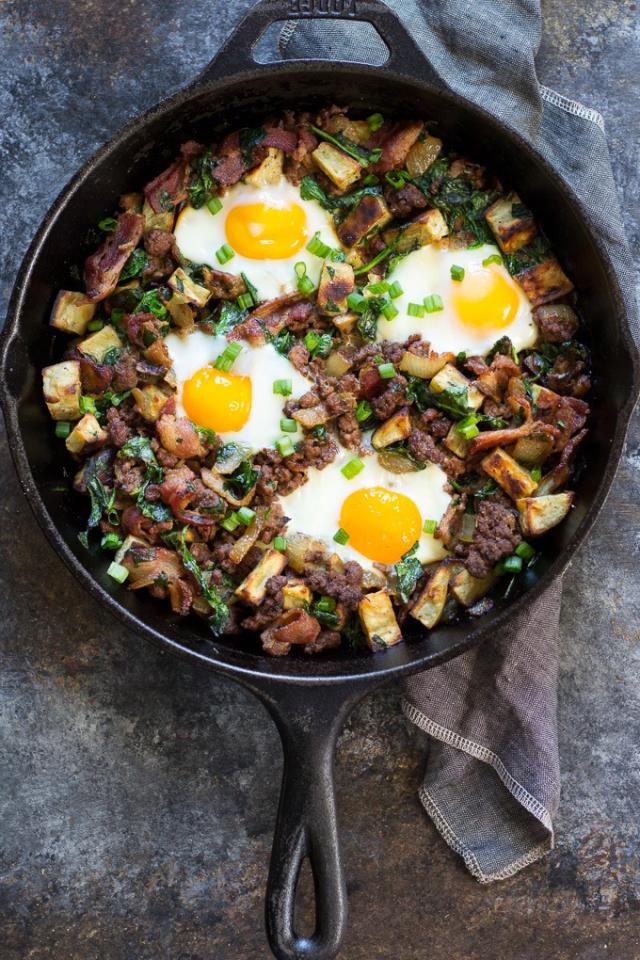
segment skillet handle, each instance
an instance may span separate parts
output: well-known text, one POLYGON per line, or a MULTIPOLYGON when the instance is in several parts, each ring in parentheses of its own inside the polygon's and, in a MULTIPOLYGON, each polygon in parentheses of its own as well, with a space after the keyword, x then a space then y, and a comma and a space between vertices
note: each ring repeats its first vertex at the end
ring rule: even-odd
POLYGON ((423 76, 426 70, 432 73, 425 57, 409 32, 389 6, 381 0, 258 0, 197 80, 197 85, 255 69, 256 63, 253 53, 257 41, 271 24, 278 21, 299 21, 323 19, 341 22, 361 21, 371 23, 388 46, 389 57, 382 67, 412 76, 417 70, 423 76))
POLYGON ((366 690, 361 687, 302 685, 253 688, 273 716, 281 736, 284 756, 284 770, 272 850, 265 905, 267 934, 272 953, 280 960, 330 960, 336 956, 345 933, 347 914, 347 897, 340 856, 335 804, 333 769, 335 743, 346 716, 366 690), (300 870, 305 858, 309 859, 314 881, 316 918, 315 929, 311 936, 301 936, 296 931, 294 918, 296 894, 300 870))

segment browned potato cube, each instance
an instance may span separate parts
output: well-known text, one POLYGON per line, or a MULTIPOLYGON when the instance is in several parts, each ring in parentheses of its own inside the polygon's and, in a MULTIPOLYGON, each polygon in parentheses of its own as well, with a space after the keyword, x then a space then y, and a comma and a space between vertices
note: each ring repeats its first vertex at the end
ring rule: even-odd
POLYGON ((58 294, 54 303, 51 315, 50 324, 54 327, 65 332, 77 335, 83 335, 86 331, 87 325, 93 317, 96 309, 96 304, 88 299, 84 293, 62 290, 58 294))
POLYGON ((283 606, 285 610, 297 608, 303 608, 310 604, 312 599, 312 594, 310 589, 307 585, 304 580, 290 579, 283 587, 283 606))
POLYGON ((568 514, 574 499, 574 493, 567 491, 557 494, 552 494, 536 497, 528 497, 518 500, 516 504, 519 512, 521 526, 525 536, 540 536, 561 522, 568 514))
POLYGON ((90 413, 86 413, 78 422, 66 438, 65 443, 67 450, 74 455, 79 455, 87 450, 89 447, 94 448, 103 444, 107 441, 108 437, 107 431, 103 429, 94 415, 90 413))
POLYGON ((391 214, 383 198, 366 194, 336 229, 340 241, 347 247, 352 247, 375 229, 379 229, 391 220, 391 214))
POLYGON ((498 483, 513 500, 518 500, 533 493, 537 486, 537 482, 533 480, 528 471, 524 469, 508 454, 501 447, 497 447, 480 462, 483 470, 498 483))
POLYGON ((553 449, 553 442, 550 437, 544 434, 531 434, 517 440, 512 452, 514 459, 528 467, 532 467, 540 465, 548 458, 553 449))
POLYGON ((522 287, 533 306, 537 306, 554 300, 566 295, 573 290, 573 283, 564 273, 558 261, 554 258, 550 258, 541 263, 517 274, 516 278, 522 287))
POLYGON ((272 549, 267 549, 257 565, 235 591, 236 596, 245 602, 255 606, 259 605, 263 600, 266 594, 266 584, 271 577, 279 575, 286 565, 287 559, 284 554, 272 549))
POLYGON ((146 233, 152 229, 159 229, 172 232, 174 224, 175 214, 173 210, 161 211, 157 214, 145 198, 142 211, 145 221, 145 225, 144 229, 146 233))
POLYGON ((474 386, 470 380, 466 377, 452 364, 447 363, 432 379, 430 385, 430 389, 436 393, 441 393, 447 390, 464 387, 467 391, 467 403, 470 410, 478 410, 482 405, 486 397, 474 386))
POLYGON ((326 142, 322 142, 312 153, 312 157, 317 166, 324 172, 341 191, 345 191, 360 178, 363 169, 361 164, 341 150, 326 142))
POLYGON ((323 264, 320 278, 317 297, 317 306, 320 311, 330 316, 336 316, 347 312, 347 298, 353 291, 355 287, 355 280, 353 267, 345 262, 327 262, 323 264))
POLYGON ((76 420, 81 416, 80 405, 81 388, 80 369, 80 363, 76 360, 68 360, 46 367, 42 371, 44 398, 50 414, 54 420, 76 420))
POLYGON ((171 297, 165 305, 175 324, 182 329, 188 329, 194 324, 195 312, 195 305, 191 302, 180 292, 174 291, 171 297))
POLYGON ((487 593, 498 579, 496 575, 492 573, 483 578, 479 578, 473 577, 464 567, 453 576, 450 585, 451 591, 460 604, 466 607, 470 607, 478 600, 487 593))
POLYGON ((398 253, 405 253, 448 236, 448 228, 440 209, 428 209, 411 221, 401 227, 385 231, 383 238, 387 244, 395 243, 395 247, 398 253))
POLYGON ((512 253, 531 243, 537 232, 537 227, 532 215, 522 204, 517 194, 511 193, 499 199, 489 207, 485 214, 485 218, 495 237, 501 250, 506 253, 512 253), (523 212, 514 216, 514 207, 523 207, 523 212))
POLYGON ((84 355, 90 357, 97 363, 103 363, 108 354, 113 350, 118 350, 122 348, 122 343, 116 331, 113 326, 107 324, 100 330, 92 334, 78 344, 77 349, 84 355))
POLYGON ((395 413, 380 426, 374 432, 371 439, 372 444, 375 449, 381 449, 394 443, 399 442, 409 437, 412 428, 408 408, 403 408, 395 413))
POLYGON ((167 394, 162 391, 159 387, 153 384, 149 384, 139 388, 133 388, 132 393, 136 408, 142 417, 149 422, 155 422, 160 416, 162 410, 168 399, 167 394))
POLYGON ((244 175, 244 181, 256 187, 263 187, 278 184, 282 178, 283 172, 284 152, 280 149, 272 147, 267 147, 267 155, 260 165, 255 169, 244 175))
POLYGON ((358 605, 359 616, 369 646, 372 651, 376 652, 398 643, 402 640, 402 634, 398 624, 389 594, 383 590, 365 595, 358 605))
POLYGON ((353 330, 357 322, 358 316, 352 312, 348 312, 334 318, 333 319, 333 324, 341 333, 346 334, 353 330))
POLYGON ((186 273, 182 268, 177 268, 168 280, 168 284, 171 289, 182 295, 187 302, 191 303, 200 308, 204 307, 212 295, 208 288, 195 283, 186 273))
POLYGON ((451 572, 451 568, 446 565, 439 565, 429 579, 416 601, 410 610, 410 614, 428 629, 432 629, 437 624, 441 617, 446 603, 447 593, 451 572))

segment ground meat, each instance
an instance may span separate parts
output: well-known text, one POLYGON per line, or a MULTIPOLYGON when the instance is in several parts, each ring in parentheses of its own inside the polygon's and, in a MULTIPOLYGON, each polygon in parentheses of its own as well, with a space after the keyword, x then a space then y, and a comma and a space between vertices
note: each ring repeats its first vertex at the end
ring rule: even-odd
POLYGON ((354 451, 360 451, 362 443, 362 430, 354 412, 349 412, 339 417, 336 423, 341 442, 347 448, 354 451))
POLYGON ((146 232, 144 239, 144 247, 146 251, 151 257, 162 258, 170 256, 175 250, 175 235, 170 231, 155 228, 146 232))
POLYGON ((163 281, 173 273, 175 268, 175 262, 169 257, 148 257, 147 262, 143 269, 142 276, 143 280, 157 282, 163 281))
POLYGON ((261 499, 268 501, 273 498, 275 493, 285 496, 292 492, 304 483, 310 466, 321 469, 334 460, 338 452, 335 444, 329 437, 321 438, 306 436, 295 453, 287 457, 282 457, 275 449, 266 449, 258 453, 254 459, 254 466, 259 468, 260 474, 257 484, 257 492, 261 499))
POLYGON ((454 479, 465 472, 465 462, 452 453, 439 446, 431 435, 416 428, 411 433, 407 441, 408 449, 417 461, 428 462, 441 466, 448 476, 454 479))
POLYGON ((260 538, 266 543, 270 543, 274 537, 281 533, 286 526, 288 521, 279 502, 272 502, 267 518, 260 532, 260 538))
POLYGON ((248 630, 260 631, 272 623, 282 611, 284 598, 282 589, 288 578, 284 576, 271 577, 266 586, 266 596, 263 602, 255 612, 241 621, 241 626, 248 630))
POLYGON ((499 560, 513 553, 514 549, 522 540, 515 511, 507 506, 495 500, 481 500, 476 513, 476 524, 473 543, 466 550, 465 564, 471 575, 479 578, 487 576, 499 560))
POLYGON ((407 403, 407 379, 401 375, 396 375, 395 377, 387 381, 388 386, 380 396, 372 400, 372 408, 376 417, 381 420, 385 420, 407 403))
POLYGON ((417 188, 414 184, 409 183, 402 187, 397 189, 390 186, 386 187, 384 193, 387 204, 393 217, 402 218, 408 217, 414 210, 423 209, 427 206, 427 200, 422 191, 417 188))
POLYGON ((242 294, 246 292, 246 285, 242 277, 229 273, 222 272, 205 266, 203 269, 203 281, 205 285, 214 299, 231 300, 236 299, 242 294))
POLYGON ((133 459, 117 457, 114 463, 114 478, 116 485, 130 496, 134 496, 143 484, 144 476, 144 471, 142 467, 138 466, 133 459))
POLYGON ((591 382, 586 370, 586 364, 582 358, 572 352, 568 352, 557 357, 551 370, 546 378, 546 384, 548 388, 559 394, 578 398, 584 396, 591 387, 591 382))
POLYGON ((439 410, 432 408, 428 408, 419 415, 417 422, 422 430, 437 439, 441 439, 447 436, 453 423, 450 419, 439 410))
POLYGON ((111 406, 107 409, 106 416, 107 423, 106 425, 110 441, 114 446, 119 448, 123 446, 131 436, 131 431, 120 408, 111 406))
POLYGON ((533 317, 538 326, 541 338, 552 343, 561 343, 572 339, 578 329, 579 323, 578 318, 572 308, 563 304, 548 304, 536 308, 533 312, 533 317))
POLYGON ((82 393, 103 393, 109 386, 113 376, 113 367, 105 364, 99 364, 89 358, 84 356, 80 356, 80 373, 82 389, 82 393))
POLYGON ((344 564, 344 572, 340 574, 329 570, 315 568, 307 569, 305 573, 308 586, 315 592, 332 597, 343 604, 348 608, 354 608, 362 598, 363 594, 362 582, 363 574, 362 568, 356 561, 350 561, 344 564))
POLYGON ((127 350, 124 350, 114 365, 112 385, 115 391, 125 391, 133 389, 138 384, 137 360, 134 354, 127 350))
POLYGON ((308 367, 310 356, 309 352, 302 342, 297 342, 291 349, 288 354, 288 359, 297 370, 305 375, 308 370, 308 367))
POLYGON ((336 631, 325 630, 320 632, 317 638, 312 642, 303 646, 304 653, 311 655, 338 648, 341 643, 341 637, 340 633, 336 631))

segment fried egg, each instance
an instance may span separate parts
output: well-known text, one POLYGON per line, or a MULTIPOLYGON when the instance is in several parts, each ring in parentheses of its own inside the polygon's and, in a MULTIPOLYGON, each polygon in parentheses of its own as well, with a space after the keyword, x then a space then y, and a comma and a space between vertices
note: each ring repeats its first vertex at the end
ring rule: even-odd
POLYGON ((213 215, 206 205, 198 209, 188 206, 179 215, 174 232, 179 250, 184 257, 196 264, 205 264, 224 272, 236 274, 244 273, 257 289, 261 300, 269 300, 296 290, 295 264, 302 261, 306 266, 307 274, 317 286, 323 261, 305 248, 316 232, 323 243, 340 250, 340 244, 335 233, 331 217, 317 202, 303 200, 298 189, 283 177, 277 184, 258 187, 248 184, 238 184, 220 198, 223 207, 213 215), (215 254, 227 244, 235 254, 228 262, 221 264, 215 254))
POLYGON ((304 533, 326 543, 330 550, 345 560, 355 560, 368 570, 376 563, 391 564, 396 562, 417 543, 416 557, 424 564, 441 558, 447 553, 442 543, 423 531, 425 520, 440 520, 451 499, 445 488, 447 476, 439 466, 429 463, 424 470, 397 475, 385 468, 374 454, 361 458, 364 466, 360 473, 348 480, 341 469, 354 458, 353 453, 341 449, 336 459, 322 470, 310 468, 307 482, 288 496, 279 498, 285 514, 289 519, 287 534, 304 533), (344 545, 331 538, 341 528, 349 537, 344 545))
POLYGON ((438 352, 450 351, 454 353, 486 354, 498 339, 508 335, 517 351, 534 345, 537 335, 536 327, 526 295, 501 262, 488 261, 501 256, 496 246, 484 243, 481 247, 458 250, 432 245, 424 246, 405 257, 387 279, 390 283, 397 281, 404 292, 392 302, 399 312, 390 322, 381 317, 378 324, 378 340, 401 340, 417 333, 438 352), (420 316, 409 315, 409 304, 424 306, 424 298, 434 295, 440 296, 443 308, 420 316), (452 278, 452 268, 461 279, 452 278))
POLYGON ((297 396, 309 390, 310 384, 271 344, 257 347, 237 343, 242 348, 229 370, 218 369, 213 365, 229 344, 223 336, 210 336, 201 331, 195 331, 185 336, 171 334, 166 337, 165 344, 172 360, 177 382, 177 410, 180 415, 186 415, 195 425, 215 431, 224 442, 235 440, 245 445, 252 452, 273 445, 282 434, 280 421, 284 416, 283 407, 287 397, 273 392, 274 381, 289 379, 293 396, 297 396))

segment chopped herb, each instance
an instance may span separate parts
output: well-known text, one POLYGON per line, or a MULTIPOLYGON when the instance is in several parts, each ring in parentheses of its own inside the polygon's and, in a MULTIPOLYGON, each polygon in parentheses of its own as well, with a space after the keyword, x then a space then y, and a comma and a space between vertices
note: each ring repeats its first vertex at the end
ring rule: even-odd
POLYGON ((382 379, 392 379, 396 374, 395 366, 391 363, 383 363, 378 365, 377 369, 379 374, 382 379))
POLYGON ((298 428, 298 424, 294 419, 288 418, 282 418, 280 421, 280 428, 282 432, 287 433, 293 433, 297 432, 298 428))
POLYGON ((254 305, 254 301, 251 293, 247 292, 242 294, 238 297, 237 302, 239 308, 244 311, 250 309, 254 305))
POLYGON ((212 215, 216 215, 222 208, 223 205, 222 202, 218 196, 212 196, 206 203, 207 208, 212 215))
POLYGON ((252 523, 256 516, 256 512, 250 508, 245 506, 238 509, 237 516, 239 520, 242 524, 247 526, 252 523))
POLYGON ((418 581, 422 575, 423 569, 418 559, 414 556, 415 546, 412 550, 405 554, 399 562, 394 565, 394 570, 399 597, 403 603, 408 603, 418 581))
POLYGON ((382 114, 378 112, 371 115, 367 118, 367 122, 370 130, 373 133, 377 132, 384 124, 384 118, 382 114))
POLYGON ((70 422, 66 421, 57 421, 55 427, 55 436, 59 438, 64 439, 68 436, 71 431, 72 427, 70 422))
POLYGON ((370 403, 366 400, 360 400, 356 408, 356 420, 361 424, 367 421, 372 415, 372 408, 370 403))
POLYGON ((245 128, 239 131, 239 142, 242 156, 245 166, 250 167, 254 162, 254 151, 261 143, 266 135, 264 129, 259 126, 254 128, 245 128))
POLYGON ((482 266, 487 267, 492 264, 502 265, 503 261, 501 256, 498 254, 493 254, 482 260, 482 266))
POLYGON ((147 255, 144 249, 138 248, 132 252, 125 264, 119 278, 119 283, 140 275, 143 271, 147 264, 147 255))
MULTIPOLYGON (((357 161, 364 167, 368 167, 371 162, 376 162, 376 150, 369 151, 359 146, 342 134, 339 133, 334 136, 314 125, 310 123, 310 129, 320 138, 332 144, 357 161)), ((378 160, 381 153, 377 157, 378 160)))
POLYGON ((439 294, 432 294, 424 298, 424 308, 427 313, 431 313, 440 311, 444 309, 444 306, 442 298, 439 294))
POLYGON ((409 174, 406 170, 393 170, 386 173, 385 176, 386 181, 393 187, 397 189, 404 187, 411 178, 409 174))
POLYGON ((216 588, 211 584, 210 580, 200 567, 186 545, 185 539, 186 527, 182 529, 181 540, 181 559, 184 566, 193 576, 201 590, 212 611, 212 615, 209 620, 210 625, 215 635, 222 632, 229 619, 229 608, 220 595, 216 588))
POLYGON ((392 299, 396 299, 402 295, 404 291, 402 287, 398 281, 394 281, 389 288, 389 297, 392 299))
POLYGON ((420 304, 414 303, 409 303, 407 306, 407 312, 408 316, 419 318, 423 318, 425 314, 425 306, 420 304))
POLYGON ((278 353, 286 357, 294 345, 296 341, 295 335, 290 331, 285 328, 269 340, 278 353))
POLYGON ((245 272, 241 272, 241 277, 245 284, 247 291, 251 296, 254 303, 256 304, 260 302, 258 290, 255 286, 249 279, 245 272))
POLYGON ((539 483, 542 477, 542 470, 540 466, 537 466, 532 468, 530 472, 532 480, 539 483))
POLYGON ((395 248, 394 245, 389 245, 381 251, 367 263, 354 271, 354 275, 357 276, 368 273, 376 266, 390 256, 395 248))
POLYGON ((87 330, 90 332, 96 332, 100 330, 104 327, 104 321, 100 318, 95 318, 90 321, 87 326, 87 330))
POLYGON ((433 519, 428 519, 424 521, 423 528, 424 533, 433 536, 437 529, 437 521, 433 519))
POLYGON ((94 398, 89 396, 81 395, 79 401, 79 409, 82 414, 91 414, 95 416, 98 412, 94 398))
POLYGON ((311 254, 324 259, 330 255, 332 248, 321 240, 320 235, 320 231, 317 231, 306 246, 306 248, 311 254))
POLYGON ((136 312, 150 312, 161 319, 167 315, 167 311, 166 307, 161 301, 158 289, 152 289, 143 293, 137 305, 136 312))
POLYGON ((536 553, 535 548, 528 543, 523 541, 515 548, 515 554, 523 560, 526 561, 530 560, 534 557, 536 553))
POLYGON ((311 357, 326 357, 331 351, 333 344, 333 339, 330 333, 326 333, 320 334, 315 331, 308 331, 304 338, 304 344, 310 353, 311 357))
POLYGON ((251 460, 244 460, 228 477, 223 486, 238 499, 243 499, 256 484, 259 475, 258 471, 254 469, 251 460))
POLYGON ((112 217, 107 217, 102 219, 98 223, 98 228, 102 231, 108 233, 112 233, 117 227, 118 221, 112 217))
POLYGON ((301 199, 306 200, 315 200, 324 208, 331 211, 336 208, 336 203, 333 198, 330 198, 326 193, 311 176, 303 176, 300 186, 300 191, 301 199))
POLYGON ((215 253, 217 259, 220 264, 223 265, 230 261, 235 255, 235 253, 229 244, 226 243, 220 247, 215 253))
POLYGON ((101 548, 107 550, 117 550, 121 546, 123 541, 117 533, 112 532, 104 534, 100 542, 101 548))
POLYGON ((224 301, 220 309, 219 319, 216 324, 215 331, 217 335, 224 335, 232 329, 245 318, 246 314, 237 304, 232 301, 224 301))

